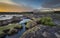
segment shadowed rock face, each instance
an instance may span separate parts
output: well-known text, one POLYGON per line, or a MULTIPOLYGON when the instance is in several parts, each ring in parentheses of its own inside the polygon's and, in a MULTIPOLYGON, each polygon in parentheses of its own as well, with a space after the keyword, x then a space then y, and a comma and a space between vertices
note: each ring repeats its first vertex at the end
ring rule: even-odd
POLYGON ((47 26, 39 25, 37 26, 36 26, 29 30, 24 33, 21 38, 60 38, 60 33, 59 35, 60 31, 60 27, 58 26, 51 27, 47 26))

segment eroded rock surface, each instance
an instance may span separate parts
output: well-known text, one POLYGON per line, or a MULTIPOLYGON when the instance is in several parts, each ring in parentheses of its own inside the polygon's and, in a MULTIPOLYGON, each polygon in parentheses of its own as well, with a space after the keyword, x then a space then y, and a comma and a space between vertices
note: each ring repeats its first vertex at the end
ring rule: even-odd
POLYGON ((41 25, 38 25, 29 30, 24 33, 20 38, 60 38, 60 26, 53 26, 53 27, 41 25))

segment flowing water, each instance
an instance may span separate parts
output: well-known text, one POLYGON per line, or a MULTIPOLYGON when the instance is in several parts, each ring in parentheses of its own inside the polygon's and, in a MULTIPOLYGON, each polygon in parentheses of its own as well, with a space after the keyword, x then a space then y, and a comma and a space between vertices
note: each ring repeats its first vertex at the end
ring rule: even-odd
MULTIPOLYGON (((25 26, 24 22, 23 24, 22 22, 21 24, 23 27, 23 29, 16 34, 15 34, 11 36, 8 36, 8 35, 4 38, 18 38, 26 31, 25 26)), ((1 19, 5 20, 6 18, 7 20, 9 16, 9 19, 13 17, 11 16, 19 16, 19 17, 24 15, 5 15, 8 17, 3 17, 5 18, 3 19, 1 15, 0 17, 0 21, 1 19)), ((55 20, 53 19, 56 24, 60 24, 60 21, 59 20, 55 20)), ((60 14, 59 14, 55 16, 59 17, 58 16, 60 17, 60 14)), ((53 14, 52 17, 55 17, 53 14)), ((20 24, 20 22, 18 23, 20 24)), ((38 16, 38 15, 37 14, 37 16, 38 16)), ((48 14, 48 16, 49 16, 49 15, 48 14)), ((40 17, 40 16, 39 15, 39 17, 40 17)), ((23 21, 23 20, 22 19, 22 21, 23 21)), ((25 21, 26 21, 26 20, 25 19, 25 21)))
POLYGON ((16 34, 11 36, 8 36, 8 35, 4 38, 18 38, 26 31, 25 26, 25 22, 29 21, 31 19, 24 19, 18 23, 21 24, 23 27, 23 29, 16 34))
POLYGON ((22 23, 23 29, 16 34, 11 36, 8 36, 8 35, 4 38, 18 38, 24 33, 26 29, 25 28, 25 24, 23 24, 22 23))

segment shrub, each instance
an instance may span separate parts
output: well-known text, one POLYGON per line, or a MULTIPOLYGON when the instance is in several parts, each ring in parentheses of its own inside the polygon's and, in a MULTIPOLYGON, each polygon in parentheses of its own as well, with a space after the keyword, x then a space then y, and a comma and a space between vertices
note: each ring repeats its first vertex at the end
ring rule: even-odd
POLYGON ((53 22, 51 17, 42 17, 39 21, 40 23, 46 25, 50 26, 54 26, 55 24, 53 22))

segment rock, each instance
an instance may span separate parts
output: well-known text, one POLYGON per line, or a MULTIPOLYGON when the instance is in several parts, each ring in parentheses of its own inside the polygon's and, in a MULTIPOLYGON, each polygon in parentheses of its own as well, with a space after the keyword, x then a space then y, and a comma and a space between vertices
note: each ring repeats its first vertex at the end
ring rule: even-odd
POLYGON ((54 33, 44 32, 43 35, 44 37, 49 38, 57 38, 55 34, 54 33))
POLYGON ((5 29, 7 30, 3 30, 4 33, 8 33, 10 29, 5 29))
POLYGON ((13 16, 12 20, 11 18, 12 22, 12 23, 16 23, 21 21, 20 17, 13 16))
POLYGON ((7 33, 2 33, 1 35, 0 33, 0 38, 5 38, 6 34, 7 33))
POLYGON ((27 38, 25 37, 30 38, 60 38, 60 28, 57 27, 59 26, 53 26, 53 27, 41 25, 36 25, 38 26, 33 27, 34 29, 27 30, 21 37, 22 38, 27 38), (31 31, 31 32, 30 33, 30 31, 31 31))
POLYGON ((17 29, 13 29, 9 31, 8 34, 9 35, 13 35, 17 33, 19 31, 17 29))
POLYGON ((55 32, 56 37, 59 38, 60 38, 60 34, 56 33, 55 32))

